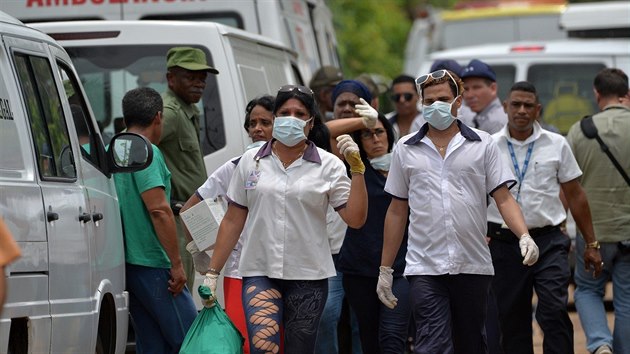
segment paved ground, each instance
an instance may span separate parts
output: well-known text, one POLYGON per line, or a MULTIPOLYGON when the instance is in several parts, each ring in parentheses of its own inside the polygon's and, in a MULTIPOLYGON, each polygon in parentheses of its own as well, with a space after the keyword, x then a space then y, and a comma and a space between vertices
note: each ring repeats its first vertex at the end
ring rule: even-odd
MULTIPOLYGON (((575 354, 589 354, 586 348, 586 339, 580 323, 578 315, 573 306, 573 310, 570 314, 574 329, 574 342, 575 354)), ((534 324, 534 348, 535 354, 543 354, 542 344, 543 338, 542 332, 535 322, 534 324)), ((605 298, 610 301, 612 300, 612 287, 609 285, 607 289, 605 298)), ((613 328, 613 316, 612 312, 608 312, 608 322, 611 329, 613 328)), ((572 297, 573 291, 573 285, 570 288, 570 297, 569 301, 571 305, 573 301, 572 297)))

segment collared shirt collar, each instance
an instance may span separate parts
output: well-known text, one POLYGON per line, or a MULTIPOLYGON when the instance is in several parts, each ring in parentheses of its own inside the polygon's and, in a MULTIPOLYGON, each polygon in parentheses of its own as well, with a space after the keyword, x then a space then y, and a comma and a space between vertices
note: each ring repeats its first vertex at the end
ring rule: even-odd
POLYGON ((503 129, 496 133, 503 137, 507 140, 516 145, 522 145, 529 144, 530 142, 538 140, 540 137, 542 128, 536 120, 533 125, 533 130, 532 134, 523 141, 520 141, 513 138, 510 136, 508 125, 506 124, 503 129))
MULTIPOLYGON (((315 144, 308 140, 306 140, 307 147, 301 159, 315 163, 321 164, 321 159, 317 150, 315 144)), ((263 158, 271 155, 272 151, 272 143, 277 140, 274 138, 269 141, 262 146, 254 157, 255 158, 259 158, 257 157, 263 158)))
POLYGON ((182 110, 186 115, 188 118, 192 118, 193 116, 197 116, 201 115, 199 110, 195 104, 189 104, 182 100, 175 92, 170 89, 167 89, 168 94, 172 95, 177 101, 179 104, 182 110))
MULTIPOLYGON (((473 130, 463 123, 457 118, 456 121, 460 130, 461 135, 466 139, 472 141, 482 141, 478 134, 473 131, 473 130)), ((419 143, 424 137, 427 133, 429 128, 429 123, 425 123, 415 135, 405 141, 404 144, 410 145, 414 145, 419 143)))

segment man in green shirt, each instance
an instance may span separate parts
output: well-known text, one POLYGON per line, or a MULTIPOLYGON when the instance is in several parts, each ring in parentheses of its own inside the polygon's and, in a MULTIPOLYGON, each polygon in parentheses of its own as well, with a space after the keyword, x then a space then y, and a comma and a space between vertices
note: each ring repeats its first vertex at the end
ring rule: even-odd
POLYGON ((125 233, 126 286, 130 296, 130 311, 136 335, 136 348, 139 353, 169 353, 178 352, 188 330, 195 318, 197 313, 191 294, 186 286, 186 277, 179 253, 174 216, 169 203, 171 190, 171 175, 158 148, 154 144, 159 142, 162 129, 162 99, 157 91, 147 87, 130 90, 123 98, 123 115, 128 132, 142 135, 152 142, 153 158, 152 162, 146 169, 132 173, 114 174, 115 182, 125 233))
POLYGON ((206 85, 207 73, 218 74, 217 70, 207 64, 205 53, 200 49, 189 47, 173 47, 167 53, 167 72, 168 90, 163 95, 164 106, 163 117, 163 128, 159 147, 164 156, 165 162, 172 174, 172 184, 171 205, 175 214, 179 247, 183 265, 186 273, 188 288, 193 289, 194 271, 192 258, 185 248, 187 243, 182 222, 178 215, 180 209, 188 198, 204 183, 207 177, 199 137, 199 120, 201 115, 196 105, 201 99, 206 85))

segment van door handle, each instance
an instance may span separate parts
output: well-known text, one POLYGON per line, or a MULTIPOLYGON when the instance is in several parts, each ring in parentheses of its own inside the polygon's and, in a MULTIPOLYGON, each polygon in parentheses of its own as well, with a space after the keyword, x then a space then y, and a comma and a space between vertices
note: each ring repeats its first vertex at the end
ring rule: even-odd
POLYGON ((79 215, 79 221, 86 223, 92 220, 92 216, 88 213, 83 213, 79 215))
POLYGON ((95 222, 102 220, 104 216, 103 215, 102 213, 93 213, 92 216, 92 220, 95 222))
POLYGON ((48 211, 46 215, 47 217, 47 221, 50 222, 51 222, 55 221, 59 219, 59 214, 55 212, 49 211, 48 211))

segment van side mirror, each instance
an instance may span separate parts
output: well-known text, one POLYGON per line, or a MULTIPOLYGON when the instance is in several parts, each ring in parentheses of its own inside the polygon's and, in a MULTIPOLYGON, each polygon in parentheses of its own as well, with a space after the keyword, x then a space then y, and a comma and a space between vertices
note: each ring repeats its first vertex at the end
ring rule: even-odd
POLYGON ((107 150, 109 173, 134 172, 144 169, 151 164, 153 156, 153 151, 152 146, 148 139, 138 134, 125 132, 115 135, 111 140, 107 150))

